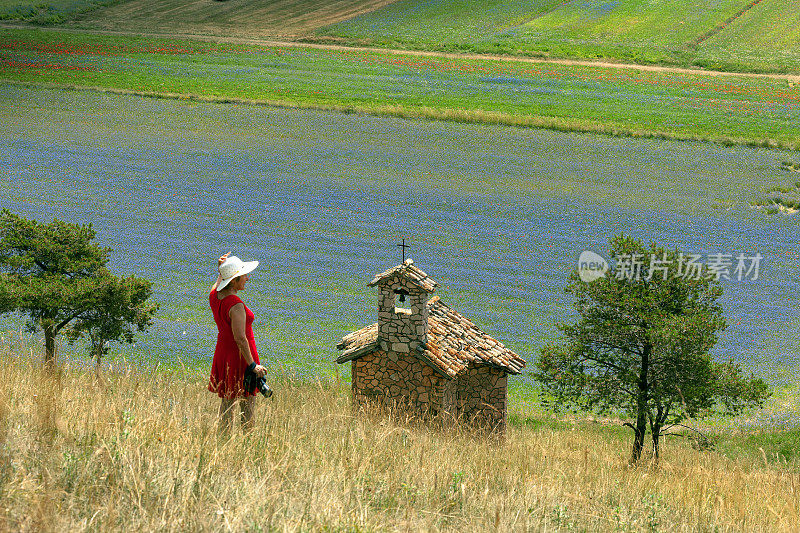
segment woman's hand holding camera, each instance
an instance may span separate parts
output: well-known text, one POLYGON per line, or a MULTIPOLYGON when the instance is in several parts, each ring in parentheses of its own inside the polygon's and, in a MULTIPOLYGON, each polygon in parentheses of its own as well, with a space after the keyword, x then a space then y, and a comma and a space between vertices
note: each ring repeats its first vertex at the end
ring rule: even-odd
POLYGON ((254 372, 258 377, 264 377, 266 374, 266 368, 263 366, 254 362, 252 362, 248 367, 248 371, 254 372))

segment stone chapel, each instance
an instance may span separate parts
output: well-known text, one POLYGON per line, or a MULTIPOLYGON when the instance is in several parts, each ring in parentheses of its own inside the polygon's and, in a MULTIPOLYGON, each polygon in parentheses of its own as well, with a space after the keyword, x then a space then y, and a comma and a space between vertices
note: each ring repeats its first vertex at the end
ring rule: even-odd
POLYGON ((358 406, 372 400, 386 406, 408 409, 414 414, 424 417, 448 415, 468 423, 503 431, 506 425, 507 375, 520 373, 527 363, 515 353, 476 327, 473 323, 432 295, 438 283, 408 260, 375 276, 368 286, 378 286, 378 322, 346 335, 336 347, 342 352, 335 361, 340 364, 352 361, 352 386, 353 400, 358 406))

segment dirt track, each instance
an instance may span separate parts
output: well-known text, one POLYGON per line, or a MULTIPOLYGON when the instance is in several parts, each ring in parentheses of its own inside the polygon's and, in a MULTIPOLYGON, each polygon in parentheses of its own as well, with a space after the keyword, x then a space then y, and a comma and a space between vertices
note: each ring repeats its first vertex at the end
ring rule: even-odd
MULTIPOLYGON (((47 31, 61 31, 73 33, 86 33, 104 35, 140 36, 158 38, 199 40, 200 41, 278 47, 302 47, 326 50, 347 50, 377 52, 449 59, 465 59, 488 60, 574 66, 590 66, 621 69, 630 69, 642 71, 715 76, 720 77, 739 77, 786 80, 791 84, 800 84, 800 74, 773 74, 717 71, 711 70, 609 62, 538 58, 492 55, 392 49, 365 47, 355 47, 332 44, 309 43, 268 39, 171 32, 162 32, 146 33, 130 31, 85 29, 81 28, 55 27, 57 28, 46 28, 47 31)), ((0 28, 24 28, 29 29, 33 26, 14 24, 0 24, 0 28)))

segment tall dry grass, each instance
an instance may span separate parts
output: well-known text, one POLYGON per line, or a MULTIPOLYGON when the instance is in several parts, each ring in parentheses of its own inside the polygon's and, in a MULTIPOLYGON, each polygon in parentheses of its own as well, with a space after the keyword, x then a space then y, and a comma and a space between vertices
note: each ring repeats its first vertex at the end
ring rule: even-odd
POLYGON ((245 435, 238 428, 228 436, 218 435, 216 427, 218 400, 205 390, 203 371, 194 378, 166 372, 114 373, 99 381, 91 371, 50 370, 9 348, 2 348, 0 392, 0 529, 12 531, 395 531, 559 531, 796 531, 800 522, 800 480, 795 463, 780 467, 734 462, 712 453, 698 452, 681 442, 666 442, 660 466, 627 466, 629 440, 609 431, 510 427, 504 440, 455 428, 438 429, 371 413, 353 414, 346 386, 333 380, 308 383, 277 380, 275 402, 258 399, 255 430, 245 435))

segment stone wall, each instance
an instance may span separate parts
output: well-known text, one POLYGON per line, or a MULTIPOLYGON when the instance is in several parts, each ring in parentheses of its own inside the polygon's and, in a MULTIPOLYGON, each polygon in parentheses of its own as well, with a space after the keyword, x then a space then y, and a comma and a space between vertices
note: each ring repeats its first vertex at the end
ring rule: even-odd
POLYGON ((470 424, 494 428, 501 431, 505 429, 507 410, 507 375, 505 371, 489 366, 475 366, 471 364, 465 372, 447 383, 444 390, 443 405, 444 409, 462 421, 470 424))
POLYGON ((378 309, 379 321, 379 337, 384 344, 382 346, 386 351, 408 353, 415 349, 418 344, 423 344, 427 342, 427 334, 428 312, 427 305, 428 293, 404 278, 398 276, 379 285, 379 304, 378 309), (395 308, 395 290, 404 290, 409 294, 406 301, 409 311, 395 308))
POLYGON ((440 411, 445 379, 434 371, 431 367, 411 355, 377 350, 352 362, 352 384, 353 398, 356 405, 362 405, 371 399, 388 407, 408 407, 413 414, 423 416, 434 416, 440 411))
POLYGON ((507 374, 502 370, 487 366, 470 366, 465 373, 452 380, 440 376, 431 367, 412 356, 400 353, 377 350, 352 362, 352 383, 353 399, 356 405, 362 406, 371 401, 393 408, 408 409, 411 414, 426 417, 445 412, 465 423, 504 431, 506 426, 507 408, 507 374))

